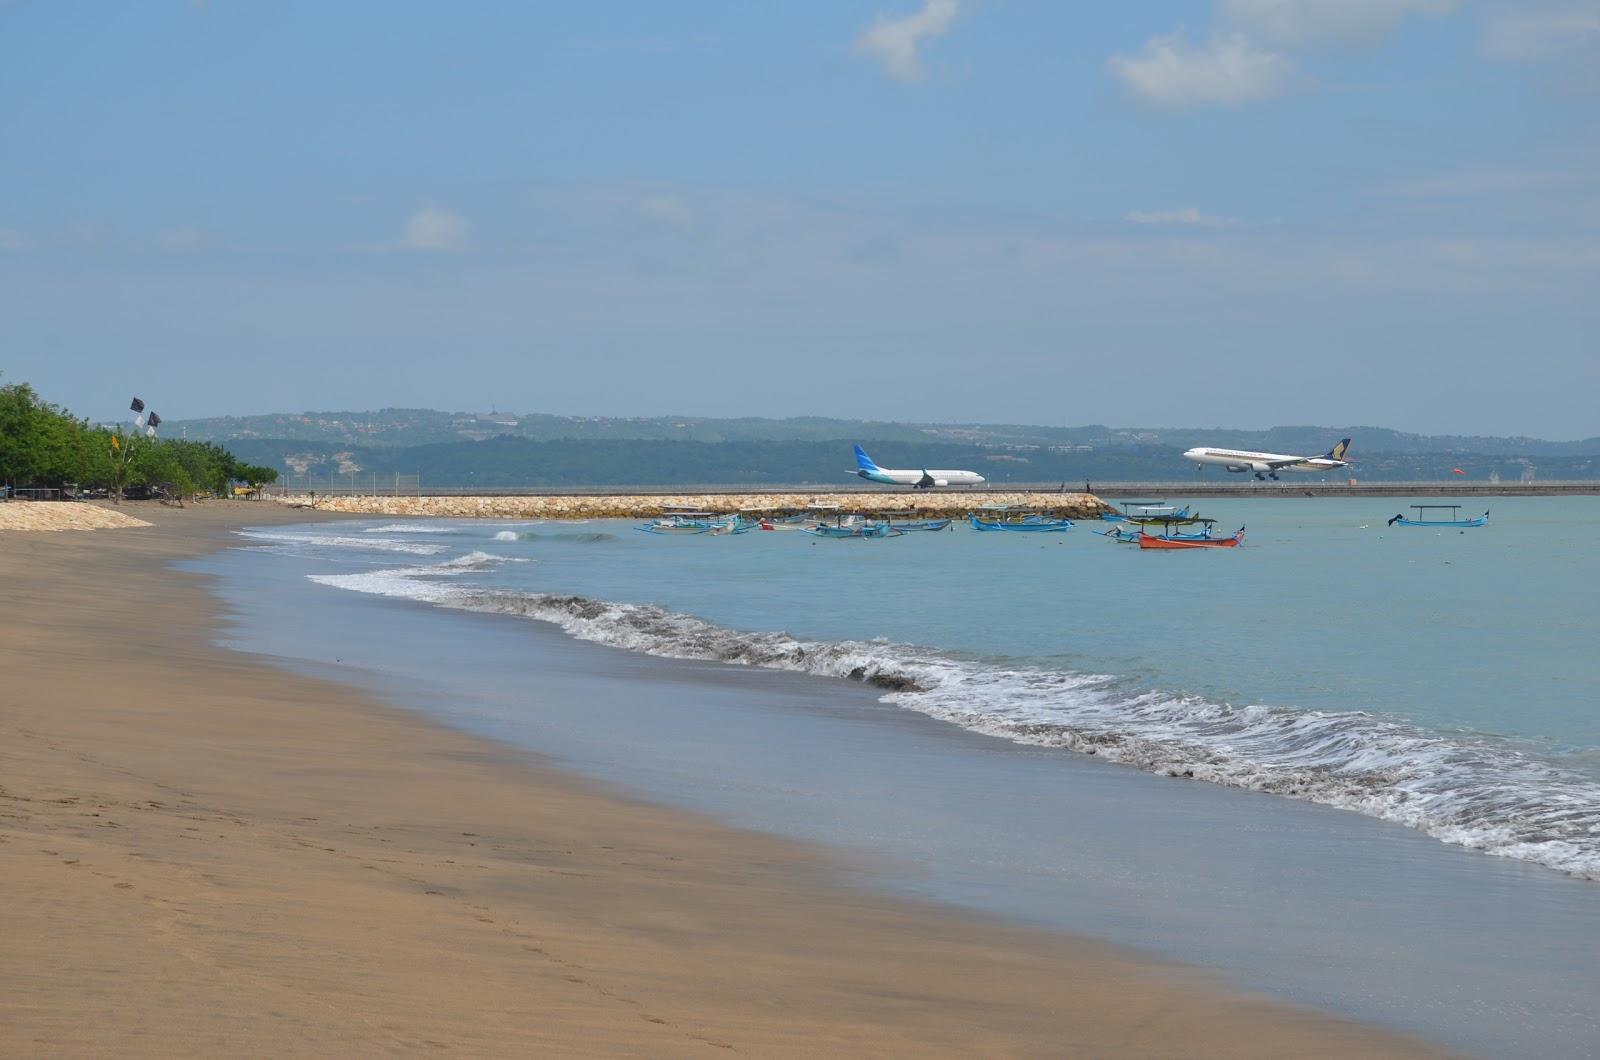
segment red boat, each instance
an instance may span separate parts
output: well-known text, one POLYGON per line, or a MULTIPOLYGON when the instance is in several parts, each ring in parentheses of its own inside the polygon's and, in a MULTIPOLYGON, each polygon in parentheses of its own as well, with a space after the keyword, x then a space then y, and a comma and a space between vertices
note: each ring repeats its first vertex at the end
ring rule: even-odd
POLYGON ((1170 538, 1141 533, 1139 544, 1140 549, 1182 549, 1223 547, 1228 548, 1237 547, 1244 540, 1245 532, 1242 527, 1235 534, 1228 537, 1212 539, 1179 538, 1170 538))

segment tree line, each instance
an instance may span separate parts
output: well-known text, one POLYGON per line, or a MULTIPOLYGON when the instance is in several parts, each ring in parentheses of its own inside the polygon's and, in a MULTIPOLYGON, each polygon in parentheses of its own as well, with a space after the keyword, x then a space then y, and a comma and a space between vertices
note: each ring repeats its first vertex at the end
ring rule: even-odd
POLYGON ((0 484, 14 488, 66 488, 75 485, 83 490, 103 489, 115 496, 131 488, 158 488, 178 498, 208 492, 225 497, 232 483, 242 483, 256 489, 276 481, 278 473, 274 468, 243 462, 217 443, 154 438, 137 431, 124 432, 94 424, 42 399, 29 383, 0 384, 0 484))

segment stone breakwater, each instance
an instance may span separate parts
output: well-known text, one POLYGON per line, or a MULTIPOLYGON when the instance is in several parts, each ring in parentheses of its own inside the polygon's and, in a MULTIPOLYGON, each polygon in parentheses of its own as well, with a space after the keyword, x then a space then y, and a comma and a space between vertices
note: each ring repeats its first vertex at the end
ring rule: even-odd
POLYGON ((52 531, 109 529, 150 526, 147 522, 108 508, 80 502, 49 502, 7 501, 0 504, 0 531, 52 531))
POLYGON ((274 500, 321 511, 401 517, 559 519, 654 518, 667 509, 687 509, 724 514, 742 512, 753 517, 763 513, 798 512, 815 505, 830 505, 845 513, 913 512, 925 518, 962 517, 987 505, 1002 505, 1069 518, 1093 518, 1110 508, 1097 497, 1084 493, 1036 493, 987 491, 966 494, 936 493, 734 494, 525 496, 417 497, 287 495, 274 500))

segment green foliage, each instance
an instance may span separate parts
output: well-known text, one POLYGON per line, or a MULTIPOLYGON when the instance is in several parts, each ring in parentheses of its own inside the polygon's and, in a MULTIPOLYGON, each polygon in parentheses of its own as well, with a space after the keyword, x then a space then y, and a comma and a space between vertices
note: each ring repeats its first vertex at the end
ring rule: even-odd
MULTIPOLYGON (((153 439, 138 433, 122 434, 74 417, 63 409, 42 400, 28 383, 0 385, 0 482, 21 487, 54 487, 73 482, 84 488, 106 488, 118 491, 134 486, 160 486, 182 497, 206 490, 224 496, 231 481, 249 481, 245 468, 230 452, 215 443, 153 439)), ((253 471, 264 482, 275 480, 276 472, 258 468, 253 471)))

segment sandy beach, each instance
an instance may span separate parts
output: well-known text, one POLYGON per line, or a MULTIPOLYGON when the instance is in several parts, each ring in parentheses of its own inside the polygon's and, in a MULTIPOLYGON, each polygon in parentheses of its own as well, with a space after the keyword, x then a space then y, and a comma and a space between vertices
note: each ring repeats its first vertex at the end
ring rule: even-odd
POLYGON ((128 513, 155 525, 75 534, 0 532, 0 851, 6 899, 0 906, 0 1052, 9 1055, 269 1055, 432 1051, 476 1055, 784 1055, 1405 1056, 1438 1054, 1399 1036, 1234 992, 1201 971, 1164 966, 1112 948, 856 890, 835 882, 829 853, 628 799, 501 747, 446 729, 330 682, 300 677, 210 643, 221 617, 200 576, 171 571, 170 561, 227 545, 234 525, 308 521, 314 514, 267 504, 215 503, 179 510, 136 504, 128 513))

